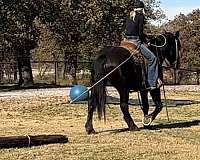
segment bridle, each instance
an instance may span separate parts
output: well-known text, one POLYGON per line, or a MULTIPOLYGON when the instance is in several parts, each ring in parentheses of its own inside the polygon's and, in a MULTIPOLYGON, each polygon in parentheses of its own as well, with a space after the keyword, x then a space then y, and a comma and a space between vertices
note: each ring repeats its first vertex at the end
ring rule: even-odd
MULTIPOLYGON (((176 49, 175 47, 176 51, 176 59, 174 63, 173 64, 175 68, 178 68, 178 60, 180 56, 180 53, 178 47, 178 41, 175 37, 175 41, 176 49)), ((166 46, 167 43, 166 36, 162 34, 160 34, 157 36, 155 37, 162 36, 164 40, 164 43, 163 44, 159 46, 155 44, 151 44, 150 42, 150 45, 156 47, 156 51, 157 53, 156 53, 158 57, 158 50, 157 48, 164 48, 162 47, 166 46)), ((166 58, 164 59, 167 65, 170 66, 170 62, 166 59, 168 58, 166 58)))
POLYGON ((164 40, 164 43, 163 44, 159 46, 155 44, 151 44, 150 42, 150 45, 156 47, 157 48, 161 48, 165 46, 167 41, 165 36, 163 34, 159 34, 159 35, 155 37, 162 36, 164 40))

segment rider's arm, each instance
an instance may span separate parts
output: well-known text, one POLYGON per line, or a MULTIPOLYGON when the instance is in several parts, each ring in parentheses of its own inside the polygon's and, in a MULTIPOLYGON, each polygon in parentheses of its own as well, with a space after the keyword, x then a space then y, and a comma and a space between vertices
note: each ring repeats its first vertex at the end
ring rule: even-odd
POLYGON ((143 32, 144 30, 144 16, 142 15, 140 15, 138 21, 139 25, 138 23, 139 29, 139 37, 142 43, 145 41, 145 37, 143 32))

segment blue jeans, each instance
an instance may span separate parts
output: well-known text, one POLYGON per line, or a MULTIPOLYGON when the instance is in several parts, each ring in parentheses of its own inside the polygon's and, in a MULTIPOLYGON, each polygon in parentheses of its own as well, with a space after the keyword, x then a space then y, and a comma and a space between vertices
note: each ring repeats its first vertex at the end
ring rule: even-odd
POLYGON ((157 57, 143 44, 141 42, 138 36, 126 36, 127 40, 135 44, 140 50, 142 54, 148 61, 148 82, 150 87, 156 87, 158 76, 158 70, 157 57))

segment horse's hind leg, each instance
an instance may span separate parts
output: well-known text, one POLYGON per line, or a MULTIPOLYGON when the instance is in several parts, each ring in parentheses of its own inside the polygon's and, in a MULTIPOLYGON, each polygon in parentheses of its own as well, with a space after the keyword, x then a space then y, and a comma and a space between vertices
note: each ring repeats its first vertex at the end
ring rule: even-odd
POLYGON ((87 120, 85 126, 86 131, 88 134, 95 133, 95 130, 94 130, 92 122, 93 118, 93 113, 95 108, 94 105, 92 105, 89 101, 88 107, 88 111, 87 120))
POLYGON ((129 94, 128 90, 124 89, 120 90, 118 90, 118 91, 120 95, 120 107, 124 117, 124 119, 128 126, 129 130, 134 131, 134 130, 138 130, 138 128, 131 117, 130 113, 129 112, 128 99, 129 101, 129 94))

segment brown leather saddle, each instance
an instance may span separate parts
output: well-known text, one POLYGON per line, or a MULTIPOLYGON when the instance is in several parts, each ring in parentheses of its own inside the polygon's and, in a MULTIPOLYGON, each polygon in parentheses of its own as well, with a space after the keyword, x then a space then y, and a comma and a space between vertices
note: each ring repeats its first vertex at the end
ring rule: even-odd
POLYGON ((135 44, 131 42, 126 39, 125 39, 121 41, 120 47, 122 47, 130 51, 130 53, 136 56, 136 55, 140 54, 140 50, 138 48, 135 44))
POLYGON ((148 63, 144 56, 141 54, 139 49, 136 44, 135 44, 131 42, 126 39, 125 39, 121 41, 120 46, 121 47, 122 47, 126 49, 130 51, 129 52, 139 59, 141 62, 142 64, 143 62, 146 66, 148 63))
POLYGON ((140 53, 140 49, 135 44, 131 42, 126 39, 125 39, 121 41, 120 46, 121 47, 125 48, 126 49, 137 58, 138 58, 139 61, 142 67, 143 81, 143 85, 146 89, 147 81, 147 68, 148 68, 147 66, 148 62, 144 56, 140 53))

